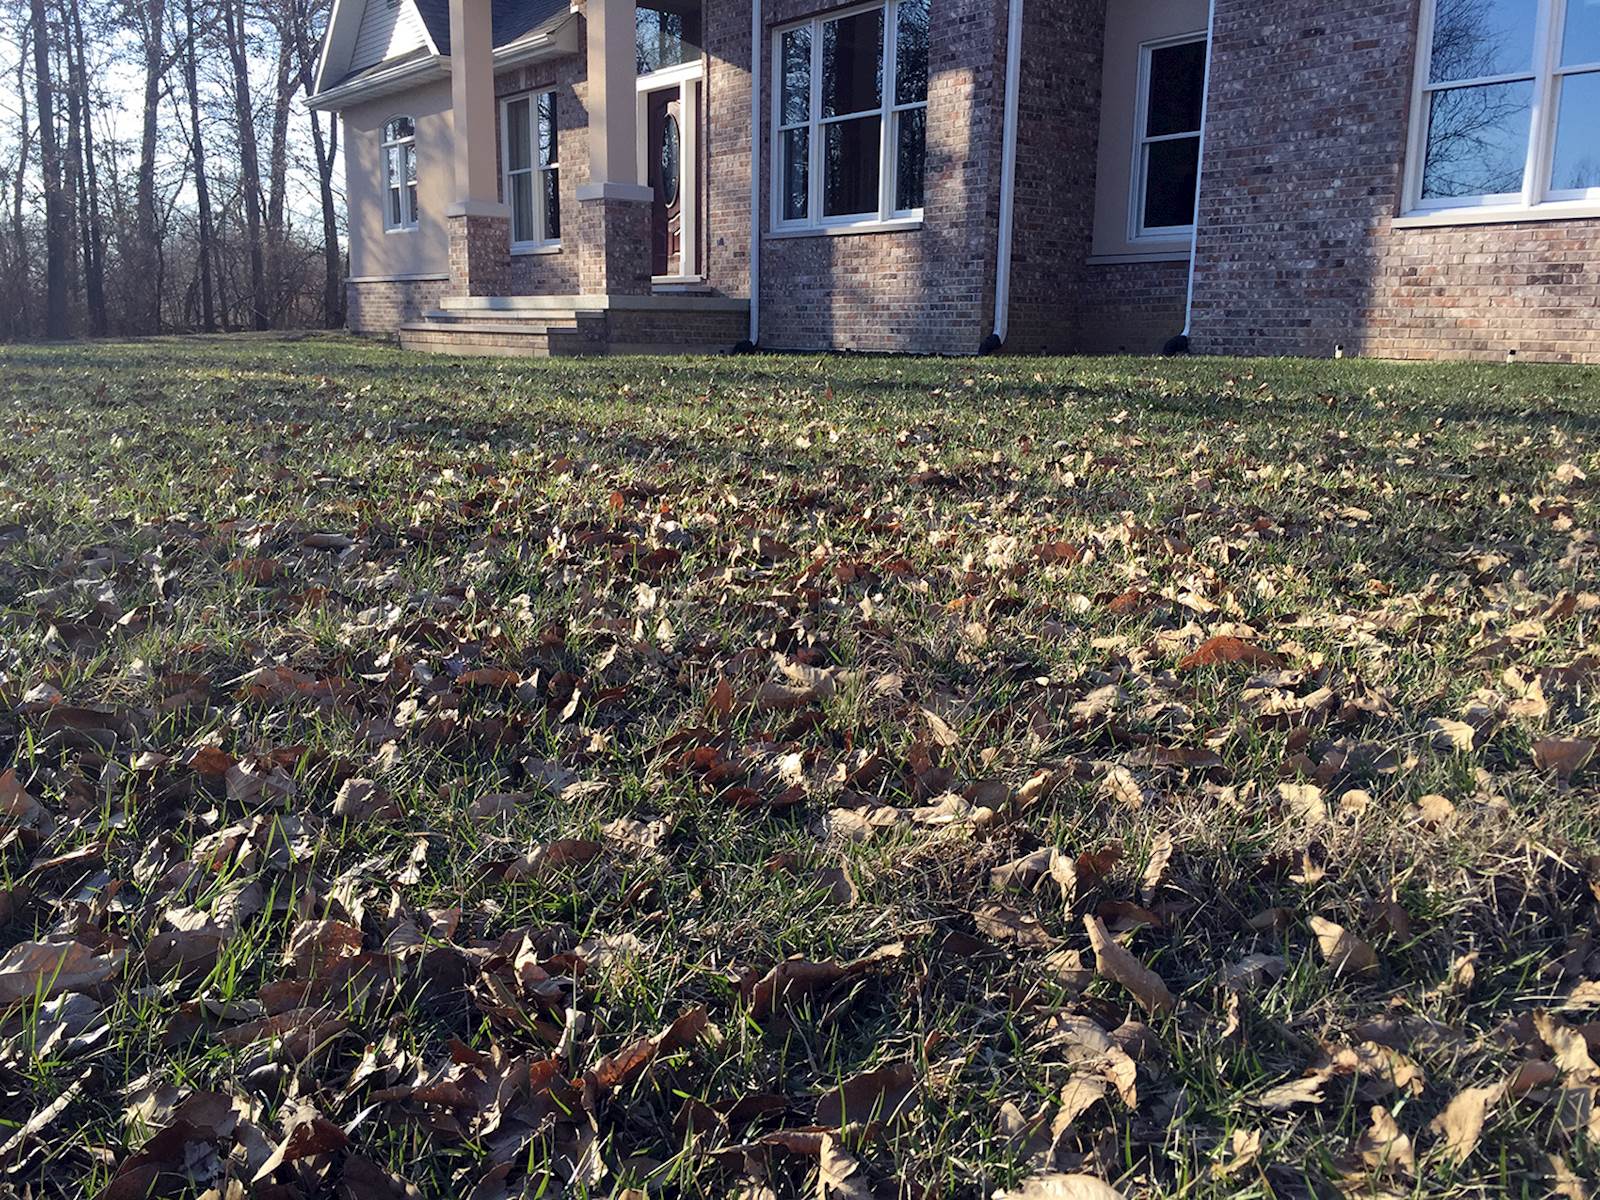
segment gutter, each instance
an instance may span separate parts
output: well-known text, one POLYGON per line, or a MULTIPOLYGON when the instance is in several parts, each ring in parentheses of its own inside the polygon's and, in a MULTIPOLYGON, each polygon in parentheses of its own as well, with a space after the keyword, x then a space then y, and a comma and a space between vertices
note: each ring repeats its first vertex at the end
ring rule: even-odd
POLYGON ((1202 190, 1207 152, 1207 127, 1213 59, 1217 0, 1210 0, 1208 11, 1207 34, 1207 49, 1199 139, 1200 143, 1197 166, 1196 207, 1194 230, 1191 241, 1184 325, 1183 332, 1168 345, 1179 353, 1188 353, 1191 336, 1196 267, 1200 224, 1199 202, 1202 190), (1174 345, 1181 340, 1181 346, 1174 345))
POLYGON ((1008 336, 1012 253, 1014 236, 1014 202, 1019 114, 1021 60, 1024 0, 1009 0, 1007 40, 1003 150, 994 306, 994 329, 981 346, 980 353, 990 353, 1002 348, 1008 336))
POLYGON ((761 0, 751 0, 751 143, 750 176, 749 315, 748 345, 743 349, 754 350, 760 343, 760 243, 762 199, 761 176, 761 149, 763 133, 762 68, 764 54, 762 8, 761 0))
POLYGON ((452 60, 447 56, 429 55, 405 61, 395 66, 374 71, 359 78, 323 91, 308 99, 307 107, 316 111, 337 111, 352 104, 400 90, 436 78, 449 78, 452 60))

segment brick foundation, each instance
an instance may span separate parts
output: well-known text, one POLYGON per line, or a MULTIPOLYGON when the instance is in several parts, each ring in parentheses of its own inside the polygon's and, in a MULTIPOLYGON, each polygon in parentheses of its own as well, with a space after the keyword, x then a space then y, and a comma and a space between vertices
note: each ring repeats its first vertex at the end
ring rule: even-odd
POLYGON ((493 296, 508 294, 510 221, 508 217, 492 216, 448 216, 450 282, 453 295, 474 296, 493 296))
POLYGON ((610 199, 585 199, 578 202, 577 223, 578 279, 581 292, 587 295, 639 295, 651 292, 652 210, 649 201, 610 199))
POLYGON ((346 282, 346 325, 353 333, 392 335, 401 324, 419 319, 427 312, 436 309, 448 285, 444 279, 370 281, 352 280, 346 282))

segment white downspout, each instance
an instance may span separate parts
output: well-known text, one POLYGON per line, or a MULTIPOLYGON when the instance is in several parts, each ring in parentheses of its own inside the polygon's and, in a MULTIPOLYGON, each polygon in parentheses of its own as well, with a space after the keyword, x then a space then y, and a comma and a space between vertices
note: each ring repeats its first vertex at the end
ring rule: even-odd
POLYGON ((1184 328, 1181 335, 1186 341, 1191 335, 1192 317, 1199 232, 1199 203, 1204 174, 1207 145, 1206 139, 1214 45, 1214 38, 1217 0, 1210 0, 1208 13, 1206 66, 1204 75, 1202 109, 1199 134, 1200 143, 1197 166, 1196 203, 1194 230, 1191 241, 1184 328))
POLYGON ((762 199, 761 176, 761 149, 763 133, 762 68, 764 53, 762 11, 762 0, 752 0, 751 7, 751 128, 749 290, 749 341, 752 347, 759 346, 760 330, 760 239, 762 199))
POLYGON ((1017 150, 1017 140, 1024 0, 1010 0, 1007 37, 1003 150, 994 309, 994 331, 985 344, 986 348, 997 349, 1004 345, 1008 334, 1017 150))

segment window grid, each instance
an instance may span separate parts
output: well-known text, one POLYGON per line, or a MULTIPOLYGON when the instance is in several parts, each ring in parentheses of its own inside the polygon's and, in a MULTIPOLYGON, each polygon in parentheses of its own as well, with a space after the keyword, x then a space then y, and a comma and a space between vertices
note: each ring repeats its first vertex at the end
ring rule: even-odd
POLYGON ((922 218, 923 206, 899 208, 898 149, 902 123, 928 108, 925 87, 921 98, 900 102, 898 85, 899 23, 901 0, 865 5, 790 24, 775 31, 772 39, 773 83, 773 227, 786 230, 867 225, 922 218), (878 106, 823 116, 823 80, 824 27, 876 11, 883 12, 882 38, 879 50, 880 90, 878 106), (878 117, 879 161, 878 184, 879 203, 876 211, 825 216, 827 127, 878 117), (785 120, 785 73, 789 36, 805 34, 809 81, 806 113, 793 120, 785 120), (804 175, 805 211, 800 215, 790 216, 788 178, 791 137, 800 144, 800 166, 804 175))
POLYGON ((384 175, 384 227, 387 232, 403 232, 416 228, 418 221, 417 169, 414 120, 408 117, 395 117, 384 123, 381 150, 384 175))
POLYGON ((1563 46, 1573 5, 1571 0, 1537 0, 1529 67, 1434 79, 1434 57, 1443 0, 1427 0, 1419 46, 1406 186, 1407 212, 1422 214, 1479 209, 1552 209, 1575 202, 1588 206, 1600 200, 1600 180, 1593 186, 1566 189, 1554 186, 1555 153, 1563 117, 1578 120, 1576 112, 1562 113, 1565 90, 1589 76, 1600 76, 1600 61, 1563 63, 1563 46), (1527 84, 1529 96, 1525 121, 1514 127, 1517 134, 1527 134, 1519 187, 1498 191, 1428 196, 1428 164, 1437 147, 1436 124, 1450 95, 1527 84))
POLYGON ((506 98, 501 105, 503 184, 504 199, 512 214, 511 249, 515 251, 550 248, 560 245, 559 142, 556 93, 549 89, 506 98), (516 127, 521 116, 526 118, 527 144, 517 146, 516 127), (524 165, 518 165, 520 151, 524 165))
POLYGON ((1155 135, 1149 134, 1155 53, 1164 49, 1208 42, 1205 34, 1172 37, 1145 43, 1140 46, 1138 86, 1135 108, 1135 152, 1133 201, 1129 221, 1129 235, 1131 242, 1146 239, 1170 239, 1194 234, 1193 220, 1181 226, 1145 226, 1152 150, 1157 144, 1201 140, 1200 128, 1155 135))

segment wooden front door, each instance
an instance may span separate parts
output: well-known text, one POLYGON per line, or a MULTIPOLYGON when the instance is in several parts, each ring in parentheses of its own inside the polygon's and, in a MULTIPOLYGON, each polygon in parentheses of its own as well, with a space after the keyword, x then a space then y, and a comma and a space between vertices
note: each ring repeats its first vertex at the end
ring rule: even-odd
POLYGON ((681 91, 674 88, 648 94, 646 160, 650 185, 653 191, 652 273, 659 276, 676 276, 684 273, 683 251, 684 169, 683 155, 684 139, 681 91))

